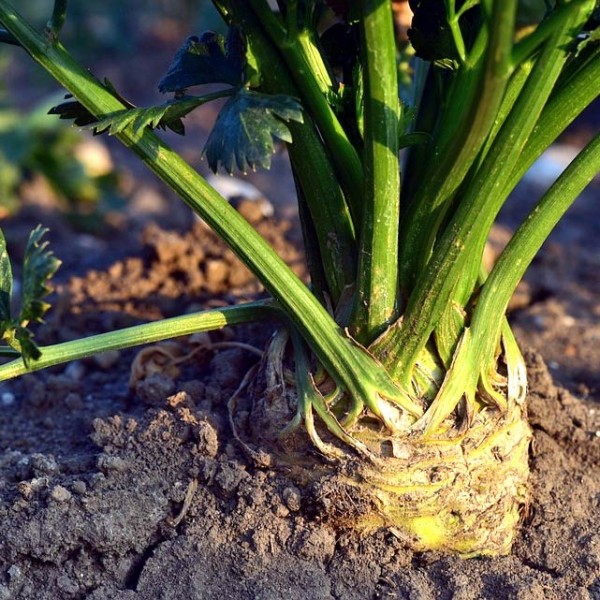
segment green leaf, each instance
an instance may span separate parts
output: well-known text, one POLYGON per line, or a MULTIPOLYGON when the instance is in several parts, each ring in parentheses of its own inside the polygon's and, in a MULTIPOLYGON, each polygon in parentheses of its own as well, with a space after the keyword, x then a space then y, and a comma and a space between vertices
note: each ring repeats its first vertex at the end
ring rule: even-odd
POLYGON ((72 96, 66 95, 67 101, 52 108, 48 113, 59 115, 59 119, 73 119, 76 126, 93 129, 95 134, 106 132, 112 135, 120 133, 130 126, 135 134, 141 135, 146 128, 155 129, 168 129, 180 135, 185 135, 185 129, 181 119, 201 105, 212 100, 231 94, 230 90, 198 96, 179 96, 160 105, 149 107, 138 107, 121 97, 116 91, 110 82, 105 81, 105 86, 128 108, 105 115, 99 120, 76 100, 71 100, 72 96))
POLYGON ((17 326, 14 331, 14 337, 17 343, 10 344, 14 347, 18 347, 26 367, 31 359, 36 360, 40 358, 41 352, 37 344, 33 341, 34 335, 28 328, 21 326, 17 326))
POLYGON ((414 14, 411 27, 408 32, 408 36, 415 50, 417 56, 425 60, 432 61, 458 58, 451 30, 447 21, 445 0, 409 0, 409 4, 414 14))
MULTIPOLYGON (((47 114, 58 115, 60 119, 67 120, 73 120, 75 126, 85 127, 97 121, 97 118, 77 100, 73 98, 73 94, 65 94, 66 101, 50 109, 47 114)), ((103 87, 119 100, 127 109, 134 109, 135 105, 130 102, 117 92, 116 88, 109 80, 105 78, 103 83, 103 87)))
POLYGON ((0 329, 4 328, 5 324, 11 320, 11 309, 10 302, 11 302, 13 278, 11 265, 7 250, 5 236, 0 228, 0 329))
MULTIPOLYGON (((425 60, 437 62, 440 67, 452 69, 456 67, 456 62, 459 58, 452 32, 447 16, 447 0, 409 0, 410 7, 414 14, 411 27, 408 31, 408 36, 417 56, 425 60)), ((479 29, 478 20, 480 12, 478 8, 478 3, 471 0, 455 0, 455 9, 457 14, 461 13, 460 24, 461 33, 467 44, 479 29)))
POLYGON ((40 241, 48 230, 38 225, 31 234, 26 248, 23 267, 23 283, 22 306, 18 321, 24 326, 31 322, 42 322, 42 317, 49 307, 48 303, 44 302, 43 298, 53 290, 47 284, 48 280, 54 275, 61 263, 54 255, 52 251, 46 250, 48 243, 40 241))
POLYGON ((230 28, 226 39, 220 34, 210 31, 203 32, 200 37, 192 36, 187 39, 176 55, 166 74, 159 83, 159 92, 177 92, 196 85, 215 83, 224 83, 234 86, 238 86, 243 82, 244 70, 244 45, 238 31, 234 28, 230 28))
POLYGON ((267 95, 242 89, 223 106, 204 149, 210 167, 215 173, 220 165, 228 172, 232 174, 235 165, 242 171, 246 171, 248 167, 254 170, 258 167, 270 168, 272 154, 275 150, 275 140, 279 139, 289 143, 293 140, 286 121, 303 122, 302 107, 296 99, 285 95, 267 95))
POLYGON ((182 118, 199 106, 224 94, 218 94, 209 94, 205 96, 187 96, 171 100, 161 105, 150 107, 140 107, 118 111, 105 116, 98 121, 88 124, 87 127, 93 128, 96 133, 108 132, 113 135, 120 133, 130 126, 134 134, 141 135, 146 128, 155 129, 169 129, 181 135, 185 133, 182 118))
POLYGON ((5 237, 0 229, 0 336, 8 345, 19 353, 27 366, 29 359, 38 359, 41 354, 39 349, 33 340, 33 334, 28 328, 29 322, 42 322, 42 317, 50 305, 42 300, 52 290, 46 283, 54 275, 60 264, 52 252, 47 250, 47 242, 41 242, 47 230, 38 225, 30 235, 25 253, 23 268, 23 285, 21 309, 18 317, 12 319, 10 305, 13 279, 10 261, 7 253, 5 237))
POLYGON ((600 27, 597 27, 589 32, 583 40, 578 44, 575 56, 578 56, 582 51, 591 49, 594 45, 598 45, 600 42, 600 27))

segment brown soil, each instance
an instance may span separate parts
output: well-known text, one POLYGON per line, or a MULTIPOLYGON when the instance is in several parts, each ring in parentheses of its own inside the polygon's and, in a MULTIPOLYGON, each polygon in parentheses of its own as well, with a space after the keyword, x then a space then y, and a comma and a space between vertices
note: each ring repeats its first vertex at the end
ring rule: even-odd
MULTIPOLYGON (((242 347, 200 351, 174 371, 161 367, 129 388, 130 367, 136 351, 110 354, 4 383, 0 391, 0 599, 254 599, 399 598, 414 599, 600 599, 600 408, 598 404, 598 307, 597 252, 579 252, 575 267, 564 268, 575 249, 556 240, 552 251, 539 260, 516 302, 514 321, 521 339, 541 350, 563 383, 588 398, 580 399, 555 385, 539 353, 527 351, 530 382, 528 405, 535 436, 531 459, 534 500, 510 557, 464 560, 443 555, 411 553, 391 532, 383 530, 363 539, 320 522, 318 508, 323 502, 319 488, 298 489, 284 474, 251 466, 232 438, 224 405, 257 357, 242 347)), ((260 295, 260 288, 201 222, 178 234, 149 224, 137 235, 133 225, 114 230, 111 240, 96 240, 110 257, 110 248, 126 248, 127 256, 99 270, 81 270, 81 259, 91 254, 69 228, 57 222, 52 238, 56 253, 68 259, 53 311, 39 339, 46 342, 63 340, 217 303, 225 304, 260 295)), ((247 204, 240 206, 280 253, 301 272, 301 260, 290 224, 269 222, 247 204)), ((270 328, 248 326, 209 335, 212 342, 237 340, 263 348, 270 328)), ((24 231, 39 219, 54 218, 31 207, 6 229, 12 250, 19 254, 24 231)), ((166 348, 178 357, 191 353, 197 340, 188 339, 166 348)))

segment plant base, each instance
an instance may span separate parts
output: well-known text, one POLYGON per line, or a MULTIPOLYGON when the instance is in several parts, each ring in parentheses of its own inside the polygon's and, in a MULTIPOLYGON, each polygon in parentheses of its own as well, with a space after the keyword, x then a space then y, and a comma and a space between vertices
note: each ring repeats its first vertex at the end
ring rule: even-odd
MULTIPOLYGON (((253 442, 270 453, 277 465, 283 467, 299 485, 310 486, 317 515, 341 529, 353 529, 366 534, 383 527, 389 528, 415 551, 437 550, 465 556, 495 556, 508 554, 530 499, 528 453, 532 432, 527 420, 525 407, 513 401, 506 412, 486 408, 476 414, 469 428, 460 434, 454 429, 449 429, 446 436, 433 440, 412 436, 390 437, 359 424, 350 434, 367 445, 375 458, 370 460, 345 447, 347 458, 331 461, 318 454, 303 427, 296 428, 293 434, 276 440, 275 434, 292 415, 293 400, 289 388, 277 397, 274 393, 258 394, 255 386, 250 417, 254 436, 253 442), (275 418, 268 423, 269 415, 275 418)), ((321 428, 318 433, 330 443, 340 444, 321 428)))
MULTIPOLYGON (((530 502, 528 452, 532 433, 522 408, 514 405, 505 415, 494 412, 481 412, 464 436, 433 441, 407 438, 379 441, 380 450, 377 462, 352 459, 345 465, 332 468, 329 489, 335 489, 336 481, 350 487, 363 498, 361 514, 338 516, 340 526, 370 532, 381 527, 390 527, 416 551, 437 550, 456 553, 462 556, 504 555, 509 554, 518 526, 530 502)), ((374 450, 374 440, 370 444, 374 450)))

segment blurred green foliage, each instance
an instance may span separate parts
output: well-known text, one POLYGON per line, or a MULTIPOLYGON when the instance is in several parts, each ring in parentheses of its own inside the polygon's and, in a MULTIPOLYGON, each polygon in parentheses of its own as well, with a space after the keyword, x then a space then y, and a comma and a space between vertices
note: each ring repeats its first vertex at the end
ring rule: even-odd
MULTIPOLYGON (((0 56, 0 216, 13 213, 19 208, 21 187, 33 173, 41 174, 52 189, 63 208, 82 228, 89 229, 104 210, 119 207, 123 201, 119 194, 117 175, 113 169, 99 166, 107 161, 89 141, 90 136, 68 127, 56 118, 47 114, 49 109, 63 99, 62 95, 39 102, 30 110, 20 107, 20 91, 12 87, 6 75, 9 71, 11 54, 3 52, 0 56)), ((61 33, 61 40, 68 46, 76 47, 80 58, 93 66, 98 60, 118 59, 140 45, 140 38, 150 32, 169 35, 168 28, 173 26, 187 28, 191 33, 199 24, 204 29, 220 29, 222 22, 209 0, 128 0, 125 11, 123 0, 105 0, 100 3, 77 1, 69 2, 67 23, 61 33)), ((13 2, 21 14, 40 27, 44 26, 52 11, 52 2, 48 0, 30 0, 26 2, 13 2)), ((178 43, 182 34, 178 31, 177 36, 178 43)))
POLYGON ((99 152, 95 158, 92 153, 83 151, 85 137, 75 129, 66 127, 58 120, 47 116, 48 110, 56 102, 54 97, 43 102, 27 114, 23 114, 16 108, 0 101, 0 207, 4 213, 12 213, 18 208, 20 188, 32 173, 39 173, 45 178, 57 197, 66 209, 73 210, 84 205, 92 206, 98 204, 104 194, 114 195, 117 188, 117 177, 106 157, 99 152))

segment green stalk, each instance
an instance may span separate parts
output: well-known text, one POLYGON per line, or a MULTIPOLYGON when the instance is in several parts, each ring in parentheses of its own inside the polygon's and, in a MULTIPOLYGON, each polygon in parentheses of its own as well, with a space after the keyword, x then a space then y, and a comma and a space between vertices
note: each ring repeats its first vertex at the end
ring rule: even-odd
MULTIPOLYGON (((152 132, 146 130, 140 137, 128 129, 114 136, 137 154, 150 169, 185 201, 224 241, 265 286, 303 335, 319 359, 332 376, 356 401, 376 410, 382 396, 388 398, 415 416, 423 411, 391 379, 386 371, 363 349, 354 343, 335 322, 316 298, 276 253, 236 210, 175 152, 152 132)), ((0 21, 21 43, 34 59, 68 90, 93 114, 99 117, 124 108, 121 102, 108 91, 68 54, 61 44, 40 35, 23 20, 6 0, 0 0, 0 21)))
MULTIPOLYGON (((347 199, 356 224, 360 223, 362 212, 363 166, 359 156, 329 103, 329 96, 335 92, 331 89, 323 86, 324 77, 318 78, 314 74, 326 72, 318 55, 318 51, 309 42, 305 33, 299 32, 298 37, 291 38, 265 0, 250 0, 248 2, 272 43, 276 46, 286 64, 304 103, 314 120, 330 152, 336 168, 336 172, 347 199)), ((245 6, 238 5, 232 10, 233 14, 248 11, 245 6)))
POLYGON ((0 366, 0 381, 71 361, 84 359, 99 353, 114 350, 119 350, 196 333, 221 329, 226 326, 270 318, 278 312, 275 305, 268 301, 259 301, 241 305, 209 310, 160 320, 106 333, 100 334, 77 340, 66 342, 40 348, 42 355, 38 360, 29 360, 27 366, 21 358, 0 366))
MULTIPOLYGON (((345 197, 340 188, 331 156, 327 151, 309 115, 305 115, 304 124, 288 123, 294 141, 288 148, 290 158, 302 187, 302 192, 316 230, 323 267, 328 283, 328 291, 333 305, 337 304, 345 288, 353 284, 356 277, 357 254, 354 225, 345 197)), ((268 93, 288 95, 298 97, 300 93, 278 51, 266 37, 254 14, 246 3, 236 4, 235 9, 228 12, 224 2, 214 2, 225 17, 239 24, 247 34, 251 50, 258 64, 261 75, 261 88, 268 93)))
POLYGON ((487 364, 492 360, 500 335, 507 306, 515 288, 544 242, 553 229, 571 205, 600 171, 600 135, 597 136, 582 150, 545 194, 517 230, 501 254, 484 284, 473 315, 471 327, 477 353, 487 364))
POLYGON ((357 291, 351 330, 360 342, 367 345, 395 319, 397 307, 398 277, 398 233, 400 213, 400 182, 398 137, 398 124, 400 116, 396 62, 396 49, 391 6, 389 0, 361 0, 361 12, 362 58, 364 77, 364 162, 365 166, 364 205, 360 243, 357 291))
MULTIPOLYGON (((600 170, 600 135, 597 135, 575 159, 543 197, 519 228, 501 255, 484 284, 469 327, 465 328, 457 348, 453 361, 438 395, 427 412, 415 425, 415 432, 420 432, 427 436, 434 434, 442 423, 452 412, 464 393, 473 399, 478 382, 492 398, 500 396, 493 386, 493 381, 496 370, 497 349, 502 335, 507 369, 512 370, 516 381, 509 380, 509 386, 524 385, 524 374, 517 372, 522 369, 522 361, 504 315, 509 301, 516 286, 551 231, 574 201, 600 170)), ((523 398, 523 390, 509 388, 508 397, 523 398)), ((506 403, 506 399, 502 396, 500 401, 506 403)))
POLYGON ((509 81, 492 127, 485 144, 481 151, 477 161, 479 164, 474 165, 474 170, 478 168, 486 156, 503 124, 508 117, 524 86, 530 74, 534 64, 532 61, 525 61, 517 66, 509 81))
POLYGON ((461 15, 456 13, 456 0, 445 0, 447 21, 449 25, 453 38, 456 50, 461 63, 464 63, 466 59, 466 49, 459 23, 459 20, 461 15))
POLYGON ((293 142, 288 148, 290 159, 298 176, 300 186, 317 233, 317 240, 323 265, 323 270, 327 279, 330 298, 335 307, 345 289, 355 283, 357 256, 355 233, 351 217, 342 192, 337 182, 334 170, 317 132, 306 118, 304 124, 288 123, 293 142))
POLYGON ((513 65, 518 65, 530 57, 560 26, 569 16, 572 5, 577 3, 581 5, 587 0, 575 0, 568 3, 558 3, 549 15, 541 21, 534 31, 527 35, 514 46, 512 59, 513 65))
POLYGON ((327 279, 321 254, 319 240, 316 227, 314 223, 298 176, 292 163, 292 171, 297 197, 299 218, 301 226, 306 261, 310 277, 311 288, 313 293, 323 305, 327 305, 328 288, 327 279))
POLYGON ((450 140, 443 134, 433 150, 434 168, 430 176, 423 177, 420 187, 411 201, 401 239, 401 281, 410 289, 428 261, 451 200, 476 159, 493 125, 512 70, 511 56, 517 0, 506 0, 502 2, 495 2, 490 20, 491 26, 486 52, 475 65, 464 64, 453 86, 449 105, 443 125, 444 131, 452 128, 449 124, 456 120, 459 126, 453 129, 455 133, 450 140))
POLYGON ((391 329, 385 339, 380 341, 376 350, 395 377, 405 385, 409 381, 414 363, 453 296, 458 281, 462 287, 474 286, 478 273, 484 244, 492 224, 506 197, 506 185, 525 145, 559 76, 569 51, 568 44, 573 38, 573 30, 579 29, 585 21, 594 2, 590 1, 584 8, 578 7, 568 22, 550 38, 525 85, 522 93, 511 114, 505 123, 481 167, 477 172, 438 244, 433 255, 410 297, 402 324, 391 329))
POLYGON ((558 90, 554 92, 543 111, 538 122, 511 175, 507 184, 507 193, 511 191, 534 163, 542 154, 574 120, 580 114, 600 95, 600 52, 594 58, 586 64, 558 90))

